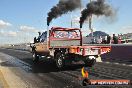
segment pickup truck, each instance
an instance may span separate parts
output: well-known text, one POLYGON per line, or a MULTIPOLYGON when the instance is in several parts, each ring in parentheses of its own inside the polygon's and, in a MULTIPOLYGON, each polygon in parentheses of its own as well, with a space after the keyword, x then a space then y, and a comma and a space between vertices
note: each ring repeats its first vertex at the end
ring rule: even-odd
POLYGON ((44 57, 55 60, 56 64, 56 65, 58 68, 62 68, 68 63, 72 64, 73 60, 75 62, 82 61, 88 66, 93 66, 96 61, 96 57, 97 58, 102 54, 107 53, 111 51, 111 46, 109 45, 97 45, 87 44, 83 45, 82 42, 82 34, 81 29, 75 28, 68 28, 56 27, 52 27, 47 33, 47 31, 42 33, 38 38, 37 40, 35 37, 34 42, 35 43, 31 44, 31 45, 33 57, 33 62, 37 63, 38 62, 40 58, 44 57))

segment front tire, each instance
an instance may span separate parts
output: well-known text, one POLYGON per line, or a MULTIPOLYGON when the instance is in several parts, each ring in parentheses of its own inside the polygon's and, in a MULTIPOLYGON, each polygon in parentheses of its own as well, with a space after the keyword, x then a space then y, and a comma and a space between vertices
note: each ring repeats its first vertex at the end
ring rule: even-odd
POLYGON ((61 69, 62 68, 65 66, 65 59, 64 61, 65 57, 64 59, 64 54, 60 53, 57 53, 56 56, 55 61, 56 59, 56 64, 57 68, 61 69))
POLYGON ((35 51, 34 50, 32 55, 33 59, 33 62, 36 63, 39 61, 39 57, 35 51))

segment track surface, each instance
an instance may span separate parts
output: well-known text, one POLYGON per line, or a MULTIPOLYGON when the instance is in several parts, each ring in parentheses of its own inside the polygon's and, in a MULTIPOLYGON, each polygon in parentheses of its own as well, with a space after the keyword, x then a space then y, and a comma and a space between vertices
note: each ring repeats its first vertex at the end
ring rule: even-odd
POLYGON ((117 46, 112 46, 112 51, 109 53, 105 54, 101 56, 103 60, 104 61, 117 62, 121 63, 132 64, 132 45, 123 45, 125 46, 121 45, 115 45, 117 46))
MULTIPOLYGON (((25 68, 23 68, 22 65, 18 65, 23 69, 24 69, 27 74, 30 74, 30 76, 29 76, 25 74, 25 75, 20 72, 16 71, 18 76, 22 77, 22 79, 26 81, 33 86, 33 85, 37 85, 38 88, 81 88, 81 82, 79 79, 81 76, 81 68, 85 65, 81 64, 78 64, 80 65, 75 64, 71 66, 67 66, 63 71, 58 70, 55 66, 54 62, 52 61, 46 61, 42 60, 37 64, 33 64, 32 61, 32 55, 30 52, 17 50, 7 49, 0 49, 0 52, 2 52, 12 56, 20 60, 20 62, 16 60, 16 62, 18 62, 24 65, 26 64, 21 63, 21 61, 25 62, 29 65, 26 66, 30 68, 31 69, 25 68)), ((107 63, 96 63, 94 67, 92 68, 85 67, 86 71, 87 69, 89 73, 89 78, 92 79, 132 79, 132 67, 130 66, 124 66, 119 64, 107 63)), ((115 53, 114 51, 106 55, 103 55, 104 59, 102 60, 109 61, 110 56, 112 58, 113 55, 113 58, 115 53)), ((126 57, 129 61, 130 60, 131 54, 129 54, 131 51, 130 46, 129 48, 124 47, 123 49, 125 50, 130 49, 130 50, 127 51, 128 55, 124 54, 129 57, 128 58, 126 57)), ((128 86, 120 86, 118 87, 115 88, 132 88, 132 87, 128 86)), ((119 55, 118 53, 115 58, 120 59, 120 53, 119 55)), ((10 66, 9 64, 5 63, 4 62, 4 66, 10 66)), ((90 87, 88 85, 88 88, 93 88, 97 88, 97 87, 90 86, 90 87)), ((118 50, 116 47, 113 47, 113 49, 118 50)), ((107 86, 108 87, 103 87, 105 88, 112 88, 107 86)), ((98 88, 102 88, 102 87, 97 86, 99 87, 98 88)), ((114 61, 112 60, 111 60, 112 62, 114 61)), ((117 50, 116 52, 117 54, 117 50)), ((129 63, 130 65, 130 62, 129 63)))

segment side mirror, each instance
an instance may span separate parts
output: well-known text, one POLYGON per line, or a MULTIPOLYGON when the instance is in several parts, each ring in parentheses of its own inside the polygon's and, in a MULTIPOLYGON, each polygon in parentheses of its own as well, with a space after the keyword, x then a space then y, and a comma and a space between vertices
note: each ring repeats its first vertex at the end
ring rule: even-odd
POLYGON ((38 32, 39 36, 41 35, 41 32, 38 32))
POLYGON ((34 39, 34 43, 37 43, 37 40, 35 36, 34 39))

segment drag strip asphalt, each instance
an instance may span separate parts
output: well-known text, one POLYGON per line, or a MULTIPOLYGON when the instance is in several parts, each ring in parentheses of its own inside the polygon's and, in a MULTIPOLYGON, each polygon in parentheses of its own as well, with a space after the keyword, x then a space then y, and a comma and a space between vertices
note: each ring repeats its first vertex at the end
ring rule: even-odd
MULTIPOLYGON (((16 69, 12 68, 12 71, 18 76, 25 82, 27 83, 29 88, 36 88, 34 87, 41 88, 82 88, 81 81, 78 79, 83 76, 81 76, 81 69, 84 65, 83 64, 77 65, 68 66, 63 70, 59 70, 55 67, 55 63, 52 61, 41 61, 37 64, 33 64, 32 59, 32 55, 30 52, 26 51, 17 50, 9 49, 0 49, 0 53, 1 52, 4 54, 8 54, 7 57, 11 57, 10 58, 6 58, 6 60, 3 66, 8 66, 6 67, 14 66, 15 68, 16 69), (8 65, 11 64, 13 65, 8 65), (36 85, 38 86, 33 86, 36 85), (19 68, 16 68, 17 67, 19 68)), ((132 79, 132 67, 128 66, 124 66, 119 64, 107 63, 97 63, 93 68, 85 67, 89 72, 89 78, 92 79, 132 79)), ((128 87, 124 86, 127 88, 131 88, 132 87, 128 87)), ((119 88, 125 88, 123 87, 116 87, 119 88)), ((93 88, 97 88, 98 87, 92 87, 93 88)), ((102 88, 103 87, 99 87, 98 88, 102 88)), ((111 88, 113 87, 109 87, 107 88, 111 88)), ((88 88, 92 88, 91 87, 88 87, 88 88)))

